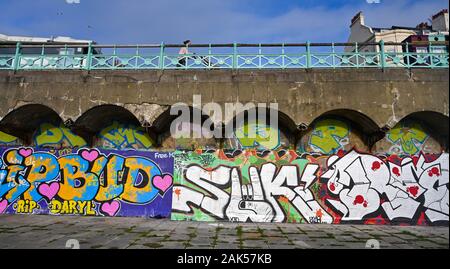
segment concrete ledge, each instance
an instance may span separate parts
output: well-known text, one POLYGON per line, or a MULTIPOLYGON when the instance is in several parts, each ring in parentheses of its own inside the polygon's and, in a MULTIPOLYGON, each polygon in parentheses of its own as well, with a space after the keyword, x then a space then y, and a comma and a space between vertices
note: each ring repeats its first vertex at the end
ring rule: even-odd
MULTIPOLYGON (((40 104, 48 106, 57 112, 63 120, 70 119, 74 120, 91 108, 103 104, 113 104, 135 108, 139 112, 139 106, 159 105, 163 111, 170 105, 179 102, 192 103, 192 95, 201 93, 203 102, 217 102, 223 106, 225 102, 278 102, 280 111, 289 116, 296 124, 308 124, 324 113, 338 109, 349 109, 362 113, 377 123, 380 127, 393 125, 409 114, 419 111, 434 111, 449 116, 449 84, 448 69, 405 69, 389 68, 384 70, 367 68, 361 69, 352 69, 297 69, 275 70, 157 70, 75 71, 21 71, 16 73, 9 71, 0 71, 0 118, 24 104, 40 104)), ((142 115, 138 113, 137 119, 155 120, 159 115, 142 115)), ((229 114, 225 120, 231 119, 229 114)))

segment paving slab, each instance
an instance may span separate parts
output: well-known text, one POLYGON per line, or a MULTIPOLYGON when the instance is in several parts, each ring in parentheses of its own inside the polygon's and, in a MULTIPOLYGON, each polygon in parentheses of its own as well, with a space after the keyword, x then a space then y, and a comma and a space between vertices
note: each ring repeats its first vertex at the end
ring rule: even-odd
POLYGON ((214 248, 218 249, 259 248, 265 249, 312 248, 338 248, 349 249, 365 248, 368 240, 373 239, 378 240, 379 248, 406 249, 432 249, 436 248, 449 249, 449 227, 442 227, 370 225, 350 225, 346 224, 334 225, 325 224, 235 223, 222 222, 214 223, 206 222, 172 221, 168 219, 131 218, 119 217, 110 218, 104 217, 59 216, 37 215, 0 215, 0 248, 56 249, 66 248, 67 239, 77 239, 81 248, 95 249, 99 248, 112 249, 118 248, 153 249, 167 248, 192 249, 214 248))

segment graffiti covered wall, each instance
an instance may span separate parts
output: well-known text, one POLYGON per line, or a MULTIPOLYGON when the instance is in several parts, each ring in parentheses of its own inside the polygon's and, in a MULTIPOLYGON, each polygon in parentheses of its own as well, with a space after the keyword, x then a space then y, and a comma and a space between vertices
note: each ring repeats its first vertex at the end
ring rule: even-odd
POLYGON ((20 138, 18 138, 14 136, 1 131, 0 132, 0 146, 7 146, 14 145, 18 145, 21 143, 19 139, 20 138))
POLYGON ((353 150, 346 153, 339 151, 334 155, 325 155, 317 153, 302 153, 291 150, 270 151, 242 150, 224 150, 160 152, 132 150, 124 151, 101 149, 50 149, 10 146, 0 148, 0 213, 23 214, 171 217, 176 220, 251 222, 339 223, 434 225, 449 225, 449 153, 435 154, 420 153, 413 155, 374 155, 353 150))
POLYGON ((220 150, 212 153, 200 153, 192 152, 175 154, 173 201, 172 206, 173 210, 172 219, 245 221, 262 222, 280 221, 299 222, 314 222, 319 215, 322 222, 331 222, 332 218, 315 199, 320 186, 310 176, 315 174, 318 166, 305 166, 309 163, 307 159, 297 158, 295 152, 286 150, 284 155, 260 153, 255 151, 233 152, 227 154, 220 150), (279 167, 284 167, 278 172, 279 167), (300 186, 301 181, 304 185, 300 186))
POLYGON ((163 133, 160 137, 160 143, 162 149, 176 150, 185 150, 208 149, 214 149, 220 147, 220 143, 213 138, 213 132, 207 128, 201 125, 191 122, 178 122, 175 126, 174 130, 170 130, 163 133), (171 132, 173 131, 173 135, 171 132))
POLYGON ((54 150, 20 147, 14 148, 0 148, 1 157, 0 162, 0 213, 70 215, 130 216, 165 217, 169 216, 171 209, 173 157, 170 153, 164 153, 145 151, 116 151, 84 148, 76 150, 72 149, 54 150))
POLYGON ((387 156, 375 156, 354 151, 338 155, 323 155, 301 154, 294 151, 265 152, 247 151, 226 152, 219 150, 211 152, 176 152, 175 156, 172 210, 171 218, 175 220, 189 220, 212 221, 219 220, 247 222, 345 223, 386 224, 414 224, 423 225, 449 223, 449 193, 448 154, 434 155, 428 154, 411 157, 387 156))
POLYGON ((98 147, 116 149, 118 150, 123 149, 150 149, 155 144, 153 140, 149 135, 144 128, 139 126, 135 126, 131 124, 123 124, 118 122, 115 122, 101 130, 95 143, 98 147))
POLYGON ((387 132, 385 138, 377 142, 374 146, 373 152, 379 153, 402 154, 414 155, 421 152, 430 153, 442 152, 442 148, 439 142, 435 140, 421 123, 417 121, 401 121, 387 132))
POLYGON ((50 123, 42 123, 39 127, 35 133, 33 137, 33 142, 36 147, 43 148, 50 148, 57 149, 77 147, 83 147, 87 146, 87 142, 81 137, 75 134, 68 128, 63 125, 65 124, 60 124, 60 126, 55 126, 50 123))
POLYGON ((317 121, 303 136, 302 136, 297 145, 297 150, 303 152, 329 154, 335 154, 340 150, 347 152, 354 148, 365 152, 370 151, 362 139, 362 135, 355 129, 350 127, 352 126, 348 121, 328 118, 317 121))
POLYGON ((228 149, 247 149, 266 150, 270 150, 289 149, 290 145, 289 139, 284 132, 267 124, 256 121, 251 121, 249 122, 245 122, 237 126, 233 131, 231 138, 227 139, 224 147, 228 149))

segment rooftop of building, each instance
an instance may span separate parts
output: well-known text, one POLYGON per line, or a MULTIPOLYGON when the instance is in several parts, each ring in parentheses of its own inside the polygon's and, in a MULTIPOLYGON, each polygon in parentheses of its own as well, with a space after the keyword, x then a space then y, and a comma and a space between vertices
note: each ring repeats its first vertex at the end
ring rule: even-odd
MULTIPOLYGON (((422 22, 420 23, 414 27, 408 26, 402 26, 394 25, 390 27, 369 27, 371 28, 373 32, 378 33, 386 31, 401 30, 405 30, 418 31, 416 32, 423 31, 433 31, 433 27, 426 22, 422 22)), ((351 20, 351 25, 352 25, 357 21, 360 19, 364 18, 362 11, 359 11, 351 20)), ((433 20, 445 14, 449 14, 447 9, 442 9, 442 10, 435 14, 431 16, 433 20)))
POLYGON ((4 43, 7 42, 12 42, 16 43, 17 42, 33 44, 34 43, 40 44, 44 43, 67 44, 86 44, 91 43, 95 44, 96 43, 92 40, 88 40, 76 39, 69 37, 64 36, 48 37, 42 37, 20 36, 16 36, 1 34, 0 32, 0 42, 4 43))

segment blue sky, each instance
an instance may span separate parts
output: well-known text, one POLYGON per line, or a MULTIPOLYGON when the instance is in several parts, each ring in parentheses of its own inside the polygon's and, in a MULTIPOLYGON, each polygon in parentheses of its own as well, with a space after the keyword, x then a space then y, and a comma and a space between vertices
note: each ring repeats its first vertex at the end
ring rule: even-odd
POLYGON ((75 38, 95 40, 100 43, 134 44, 139 43, 178 43, 183 40, 190 39, 195 43, 268 42, 303 42, 307 40, 314 42, 339 42, 348 40, 349 24, 353 15, 360 11, 364 12, 367 24, 376 27, 388 27, 394 25, 414 26, 427 19, 443 8, 448 8, 448 0, 380 0, 379 4, 370 4, 365 0, 79 0, 80 4, 69 4, 64 0, 0 0, 0 9, 3 13, 0 17, 0 33, 12 35, 45 36, 70 36, 75 38))

